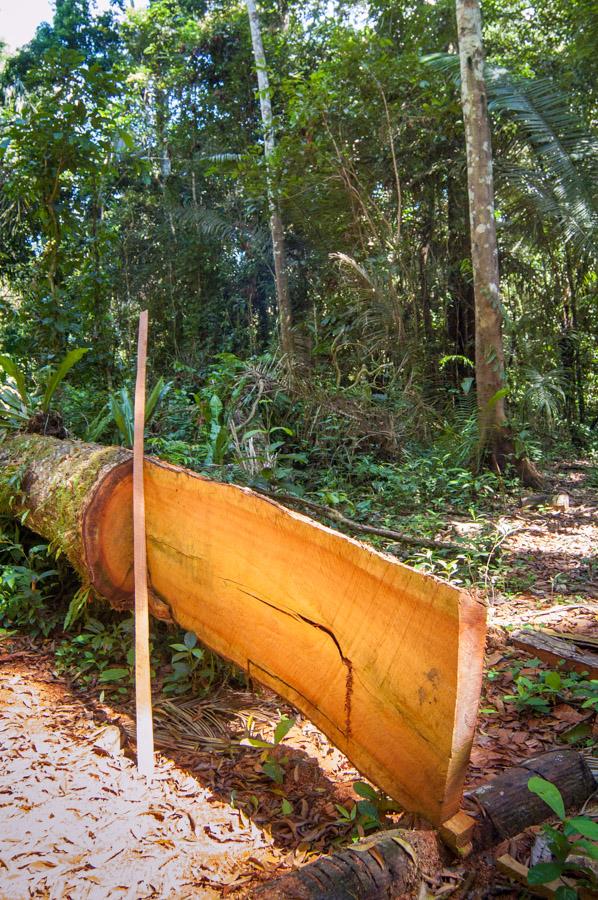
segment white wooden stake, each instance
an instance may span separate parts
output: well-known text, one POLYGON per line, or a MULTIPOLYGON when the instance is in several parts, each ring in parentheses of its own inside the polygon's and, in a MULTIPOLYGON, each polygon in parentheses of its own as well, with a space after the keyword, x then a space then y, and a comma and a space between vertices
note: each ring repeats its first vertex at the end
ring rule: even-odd
POLYGON ((144 483, 144 439, 148 313, 146 309, 140 314, 139 324, 134 421, 133 471, 133 521, 135 600, 135 668, 137 763, 139 772, 150 779, 154 774, 154 747, 149 644, 149 628, 144 483))

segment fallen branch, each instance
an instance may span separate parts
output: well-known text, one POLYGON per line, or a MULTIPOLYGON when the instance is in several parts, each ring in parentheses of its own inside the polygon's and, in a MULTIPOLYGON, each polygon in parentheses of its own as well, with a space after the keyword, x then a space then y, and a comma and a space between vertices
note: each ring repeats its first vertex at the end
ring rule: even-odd
MULTIPOLYGON (((587 674, 591 678, 598 678, 598 655, 590 650, 583 652, 575 646, 576 635, 564 635, 556 636, 543 630, 533 630, 529 629, 517 632, 509 636, 509 641, 515 646, 523 649, 549 663, 556 664, 562 661, 565 669, 587 674)), ((579 636, 582 641, 583 636, 579 636)))
POLYGON ((383 537, 396 542, 412 546, 436 549, 459 551, 467 550, 469 546, 446 541, 437 541, 432 539, 420 538, 390 529, 367 525, 355 521, 337 510, 291 494, 276 492, 270 492, 260 488, 259 493, 283 503, 300 506, 312 511, 319 513, 333 521, 337 522, 358 533, 368 534, 383 537))

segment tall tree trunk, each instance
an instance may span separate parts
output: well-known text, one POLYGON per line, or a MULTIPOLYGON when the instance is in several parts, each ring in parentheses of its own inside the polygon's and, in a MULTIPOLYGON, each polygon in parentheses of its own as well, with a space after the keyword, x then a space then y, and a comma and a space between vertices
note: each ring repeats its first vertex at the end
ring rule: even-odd
POLYGON ((264 151, 267 169, 268 197, 270 212, 270 225, 273 253, 276 294, 279 314, 279 323, 281 347, 288 360, 290 370, 293 357, 292 315, 288 283, 284 229, 278 201, 276 197, 272 181, 271 160, 275 146, 270 87, 261 33, 260 23, 255 0, 246 0, 257 76, 260 105, 264 135, 264 151))
POLYGON ((498 256, 494 212, 494 195, 491 139, 483 69, 483 51, 479 0, 456 0, 456 7, 461 73, 461 94, 466 143, 472 263, 474 278, 475 316, 475 355, 478 414, 482 446, 491 453, 496 464, 501 468, 510 443, 507 429, 504 399, 499 393, 505 384, 502 332, 502 314, 499 290, 498 256))

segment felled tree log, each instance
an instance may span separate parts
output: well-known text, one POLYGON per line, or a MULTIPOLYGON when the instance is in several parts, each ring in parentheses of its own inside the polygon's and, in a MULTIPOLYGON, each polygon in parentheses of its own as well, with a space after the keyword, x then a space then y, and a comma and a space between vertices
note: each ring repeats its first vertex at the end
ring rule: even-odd
MULTIPOLYGON (((145 476, 148 565, 154 612, 173 619, 302 710, 351 760, 360 771, 400 803, 439 824, 458 810, 475 722, 480 689, 485 628, 485 606, 476 596, 412 569, 362 543, 334 531, 245 488, 215 482, 155 459, 146 459, 145 476)), ((28 434, 5 441, 0 450, 5 482, 21 469, 21 494, 12 512, 29 511, 27 525, 60 546, 85 581, 117 608, 132 606, 132 460, 129 452, 28 434)))
POLYGON ((350 848, 323 857, 303 867, 265 883, 257 888, 252 888, 251 897, 261 900, 351 900, 376 900, 380 898, 413 896, 422 876, 440 868, 442 851, 431 832, 411 832, 397 829, 366 838, 350 848))
MULTIPOLYGON (((399 829, 370 836, 352 847, 332 854, 252 889, 252 896, 261 900, 347 900, 358 897, 362 900, 375 900, 379 898, 411 896, 422 875, 429 876, 442 868, 443 848, 437 835, 429 830, 410 832, 399 829)), ((467 796, 478 815, 471 837, 474 852, 489 848, 533 825, 543 822, 553 816, 549 807, 536 795, 527 790, 527 782, 532 775, 539 774, 556 784, 562 794, 567 810, 579 809, 596 789, 595 780, 582 755, 576 751, 566 750, 545 753, 522 762, 520 766, 510 768, 496 778, 472 791, 467 796)))
POLYGON ((564 669, 571 670, 584 674, 591 679, 598 677, 598 653, 579 649, 574 643, 575 635, 560 637, 536 629, 534 630, 522 630, 509 636, 509 641, 515 646, 519 647, 553 665, 562 664, 564 669))
POLYGON ((596 788, 595 779, 583 756, 577 751, 566 749, 544 753, 524 761, 518 766, 510 768, 492 781, 475 789, 467 794, 466 801, 471 815, 476 815, 477 820, 473 835, 473 848, 477 850, 494 845, 504 839, 516 835, 526 828, 544 821, 551 816, 550 810, 542 799, 528 790, 527 784, 532 775, 538 775, 555 784, 561 793, 566 810, 579 809, 596 788))

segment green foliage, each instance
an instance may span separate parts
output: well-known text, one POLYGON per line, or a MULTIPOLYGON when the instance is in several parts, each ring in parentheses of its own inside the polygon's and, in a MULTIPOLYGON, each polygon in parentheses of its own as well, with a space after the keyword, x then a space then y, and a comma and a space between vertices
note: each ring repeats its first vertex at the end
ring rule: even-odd
MULTIPOLYGON (((185 632, 182 643, 170 643, 170 648, 175 651, 171 658, 172 671, 167 674, 164 679, 164 693, 180 695, 191 692, 196 693, 201 686, 208 690, 214 677, 214 667, 206 666, 204 658, 207 654, 204 649, 197 646, 197 637, 191 632, 185 632)), ((211 656, 208 651, 207 656, 211 656)))
POLYGON ((353 840, 357 840, 369 831, 380 829, 383 825, 385 814, 390 811, 396 811, 400 808, 381 792, 376 790, 370 785, 365 782, 354 782, 353 787, 354 791, 362 798, 352 805, 350 809, 346 805, 335 804, 339 816, 338 823, 351 827, 353 840))
MULTIPOLYGON (((131 448, 133 444, 134 434, 134 404, 128 388, 124 386, 119 392, 111 395, 109 399, 108 406, 112 421, 117 429, 124 446, 131 448)), ((145 420, 146 426, 151 420, 161 402, 171 389, 172 384, 160 377, 147 396, 145 406, 145 420)), ((88 427, 97 439, 108 425, 109 420, 101 415, 88 427)))
POLYGON ((538 776, 532 776, 528 782, 528 789, 540 797, 560 820, 559 827, 544 825, 543 831, 547 838, 553 861, 538 863, 530 868, 528 874, 528 884, 533 885, 542 885, 562 877, 567 879, 568 884, 558 888, 556 894, 558 900, 574 900, 579 896, 577 888, 586 888, 593 890, 598 889, 598 879, 589 866, 573 860, 572 857, 586 857, 591 860, 598 860, 598 823, 585 816, 566 818, 564 803, 559 790, 554 784, 538 776))
POLYGON ((57 671, 68 673, 74 681, 86 686, 101 685, 106 692, 118 696, 128 696, 134 681, 134 622, 131 616, 117 622, 105 622, 87 615, 83 629, 80 633, 61 642, 55 650, 57 671))
MULTIPOLYGON (((261 9, 278 144, 271 170, 285 224, 288 273, 300 362, 291 393, 281 366, 276 391, 264 360, 276 358, 278 331, 259 118, 246 11, 239 5, 202 8, 186 0, 157 0, 133 15, 95 12, 88 0, 58 4, 53 22, 9 59, 0 78, 0 213, 1 345, 12 358, 55 363, 70 346, 92 346, 79 380, 89 389, 88 410, 73 410, 73 431, 83 438, 130 441, 130 399, 112 387, 126 383, 133 365, 137 312, 148 306, 152 325, 151 369, 175 382, 157 439, 200 445, 206 466, 231 466, 270 484, 296 485, 307 458, 325 468, 372 454, 380 460, 397 459, 403 448, 444 438, 456 464, 466 468, 479 452, 475 409, 473 297, 462 119, 454 83, 421 59, 455 43, 454 10, 445 4, 431 17, 423 4, 370 4, 365 23, 351 3, 333 20, 321 6, 290 3, 283 14, 273 6, 261 9), (97 408, 108 390, 111 409, 97 408)), ((595 175, 593 18, 590 0, 543 0, 522 14, 519 0, 483 6, 498 194, 497 207, 510 414, 521 454, 569 434, 581 445, 593 442, 598 404, 596 371, 595 175)), ((17 421, 23 399, 15 382, 3 403, 17 421)))
POLYGON ((243 739, 242 743, 261 750, 260 757, 261 768, 264 775, 277 785, 281 786, 284 780, 285 768, 289 758, 276 752, 276 750, 283 741, 295 723, 295 719, 282 715, 275 727, 272 741, 267 741, 252 736, 252 720, 250 716, 247 727, 249 736, 243 739))
POLYGON ((222 465, 229 445, 230 437, 227 425, 223 420, 223 404, 218 394, 212 394, 208 400, 203 400, 197 393, 194 398, 209 431, 206 457, 205 461, 207 465, 222 465))
POLYGON ((598 681, 589 679, 575 672, 565 672, 553 670, 540 672, 536 678, 516 673, 517 669, 525 664, 521 663, 513 670, 516 693, 504 695, 504 700, 509 703, 514 703, 519 710, 532 713, 548 714, 553 706, 559 702, 579 702, 583 708, 598 709, 598 681))
POLYGON ((0 520, 0 627, 23 629, 33 634, 49 635, 61 622, 63 617, 62 602, 65 590, 70 586, 71 581, 65 568, 53 558, 48 544, 29 534, 15 521, 0 520))
POLYGON ((12 430, 24 428, 37 412, 48 414, 56 391, 74 365, 88 352, 88 348, 79 348, 68 352, 55 367, 44 367, 34 375, 32 388, 28 393, 25 372, 8 356, 0 354, 0 366, 8 376, 7 383, 0 388, 0 425, 12 430))
POLYGON ((68 352, 62 361, 53 369, 48 372, 42 399, 40 405, 40 410, 46 414, 49 410, 52 399, 58 387, 73 366, 88 352, 89 348, 80 348, 68 352))
POLYGON ((86 607, 90 599, 91 591, 91 587, 80 587, 73 596, 69 604, 64 620, 63 628, 67 631, 84 615, 86 607))

